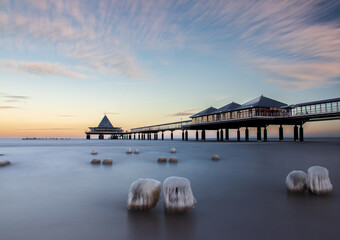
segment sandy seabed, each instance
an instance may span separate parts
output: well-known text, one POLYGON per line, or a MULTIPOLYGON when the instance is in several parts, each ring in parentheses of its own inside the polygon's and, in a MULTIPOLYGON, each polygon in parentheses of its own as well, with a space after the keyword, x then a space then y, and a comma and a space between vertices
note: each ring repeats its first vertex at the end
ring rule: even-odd
POLYGON ((37 140, 25 141, 17 139, 0 139, 0 160, 10 160, 12 164, 0 169, 0 240, 19 239, 32 240, 43 239, 171 239, 338 239, 340 234, 340 139, 316 139, 303 142, 269 142, 265 143, 249 142, 200 142, 129 140, 37 140), (126 204, 128 192, 131 183, 138 178, 152 178, 162 182, 169 176, 181 176, 190 180, 193 193, 197 201, 195 208, 183 214, 175 214, 165 213, 162 199, 152 211, 127 211, 126 204), (285 179, 288 173, 295 169, 306 171, 312 165, 320 165, 328 168, 332 184, 334 188, 332 194, 327 196, 317 196, 306 192, 302 194, 291 194, 286 191, 285 179), (109 158, 113 160, 113 165, 91 165, 91 152, 95 148, 98 152, 97 158, 102 159, 109 158), (161 156, 178 158, 178 164, 158 164, 157 159, 161 156), (140 154, 125 154, 126 148, 139 149, 140 154), (215 154, 220 156, 220 161, 212 161, 211 157, 215 154), (172 147, 176 148, 175 155, 169 152, 172 147))

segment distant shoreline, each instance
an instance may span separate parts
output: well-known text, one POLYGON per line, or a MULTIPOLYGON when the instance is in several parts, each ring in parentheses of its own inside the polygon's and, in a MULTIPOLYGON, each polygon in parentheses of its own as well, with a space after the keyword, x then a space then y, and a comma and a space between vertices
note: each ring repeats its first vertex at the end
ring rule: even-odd
POLYGON ((22 140, 71 140, 71 138, 52 138, 54 137, 46 138, 40 138, 32 137, 28 137, 26 138, 22 138, 22 140))

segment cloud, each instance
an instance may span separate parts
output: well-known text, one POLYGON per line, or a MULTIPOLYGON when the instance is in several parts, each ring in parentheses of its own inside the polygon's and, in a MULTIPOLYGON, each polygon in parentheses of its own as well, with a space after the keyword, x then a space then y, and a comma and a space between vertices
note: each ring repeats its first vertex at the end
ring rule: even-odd
POLYGON ((4 95, 3 97, 8 99, 15 100, 23 100, 30 99, 30 97, 26 96, 12 95, 4 95))
POLYGON ((63 115, 58 115, 56 116, 66 118, 71 117, 75 117, 75 115, 65 114, 61 114, 63 115))
POLYGON ((190 109, 175 113, 166 115, 168 117, 186 116, 190 116, 195 114, 198 110, 201 110, 198 108, 192 108, 194 109, 190 109))
POLYGON ((312 88, 323 88, 330 87, 336 84, 340 84, 340 81, 332 80, 339 76, 340 76, 340 63, 332 62, 325 62, 313 63, 294 61, 288 63, 279 59, 269 58, 262 58, 255 60, 256 68, 263 72, 268 76, 267 81, 272 82, 279 84, 287 89, 292 90, 296 90, 312 88))
POLYGON ((5 60, 1 60, 0 58, 0 68, 5 68, 5 69, 21 73, 26 73, 34 75, 45 76, 59 76, 75 78, 89 78, 88 76, 80 73, 70 71, 66 67, 61 64, 57 63, 35 62, 25 62, 21 61, 5 60))
POLYGON ((13 109, 18 107, 10 106, 0 106, 0 110, 7 109, 13 109))
MULTIPOLYGON (((316 88, 320 86, 330 86, 337 83, 330 79, 340 76, 335 68, 340 61, 340 35, 339 18, 320 21, 320 16, 330 16, 330 12, 340 6, 339 1, 305 0, 260 0, 256 1, 246 0, 207 0, 187 1, 155 0, 121 1, 117 0, 87 1, 76 0, 68 1, 37 0, 12 3, 2 0, 4 6, 0 12, 0 46, 15 49, 29 49, 33 52, 43 49, 52 49, 62 56, 96 73, 111 76, 124 76, 133 80, 148 79, 151 72, 141 60, 140 53, 151 53, 155 51, 191 49, 204 53, 218 54, 239 60, 246 66, 251 66, 265 75, 265 79, 271 79, 282 86, 298 84, 302 88, 316 88), (314 70, 315 79, 309 74, 302 74, 309 66, 323 66, 314 70), (263 61, 263 65, 258 65, 259 59, 279 59, 276 67, 269 61, 263 61), (268 69, 272 67, 278 69, 280 78, 274 78, 268 69), (287 72, 287 66, 293 63, 296 65, 292 73, 287 72), (323 72, 326 67, 331 73, 323 72), (321 78, 322 73, 326 74, 321 78)), ((65 65, 49 63, 42 67, 40 61, 33 64, 20 66, 18 62, 14 68, 18 71, 34 74, 66 76, 76 78, 86 78, 86 75, 72 71, 65 65)), ((11 68, 10 64, 5 67, 11 68)))
POLYGON ((62 131, 75 130, 79 130, 75 128, 37 128, 33 129, 33 128, 31 129, 15 129, 13 130, 26 131, 62 131))

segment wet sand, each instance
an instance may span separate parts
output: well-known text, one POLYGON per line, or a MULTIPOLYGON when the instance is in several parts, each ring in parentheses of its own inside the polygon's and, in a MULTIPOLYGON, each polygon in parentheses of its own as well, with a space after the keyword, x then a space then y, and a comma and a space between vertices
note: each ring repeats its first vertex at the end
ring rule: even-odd
POLYGON ((340 140, 317 140, 301 142, 236 143, 206 142, 110 140, 26 141, 0 138, 0 160, 10 160, 12 164, 0 169, 0 239, 84 239, 214 239, 338 239, 340 232, 339 226, 340 218, 340 140), (196 207, 184 214, 165 214, 162 199, 154 210, 143 212, 132 212, 125 209, 129 186, 135 180, 141 177, 153 178, 163 182, 168 176, 180 176, 190 179, 193 192, 197 202, 196 207), (307 192, 303 194, 291 194, 286 191, 285 176, 294 169, 306 171, 312 165, 320 165, 328 168, 334 189, 330 196, 316 196, 307 192), (113 165, 106 166, 102 165, 94 166, 90 164, 92 149, 97 149, 98 155, 94 158, 113 158, 113 165), (159 164, 156 159, 161 156, 178 157, 178 164, 159 164), (139 149, 141 154, 125 154, 126 148, 139 149), (210 160, 215 153, 221 157, 219 161, 210 160), (170 154, 171 147, 176 147, 177 153, 170 154))

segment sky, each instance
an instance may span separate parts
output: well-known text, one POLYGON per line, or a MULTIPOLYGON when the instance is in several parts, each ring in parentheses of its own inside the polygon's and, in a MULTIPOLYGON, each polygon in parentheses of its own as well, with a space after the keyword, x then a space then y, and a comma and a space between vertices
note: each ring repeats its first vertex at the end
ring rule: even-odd
MULTIPOLYGON (((88 127, 98 125, 105 113, 114 125, 127 130, 136 127, 185 120, 191 115, 211 106, 219 108, 233 101, 242 104, 261 95, 289 104, 340 97, 340 1, 296 0, 139 0, 19 0, 0 0, 0 137, 85 137, 84 132, 88 127)), ((340 136, 340 120, 330 122, 308 123, 306 135, 324 136, 340 136)))

